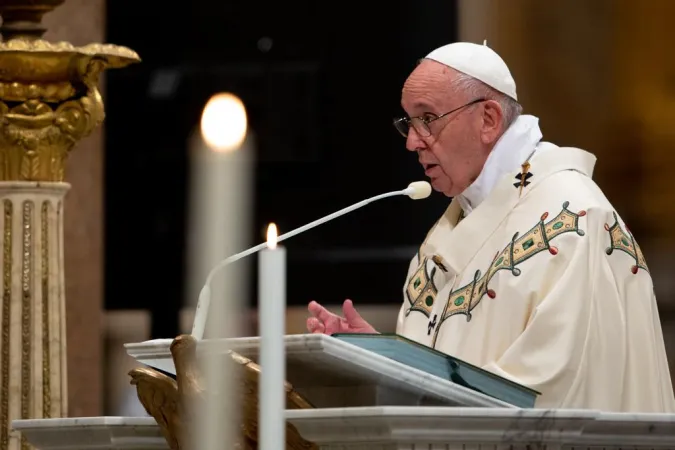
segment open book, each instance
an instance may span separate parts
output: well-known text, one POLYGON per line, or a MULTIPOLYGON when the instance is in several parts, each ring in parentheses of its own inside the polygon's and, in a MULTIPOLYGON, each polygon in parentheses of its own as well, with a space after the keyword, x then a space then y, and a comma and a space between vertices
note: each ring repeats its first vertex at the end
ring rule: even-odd
POLYGON ((536 391, 453 357, 395 334, 334 334, 333 337, 356 346, 441 378, 451 381, 457 384, 492 397, 521 408, 534 408, 536 397, 541 394, 536 391))

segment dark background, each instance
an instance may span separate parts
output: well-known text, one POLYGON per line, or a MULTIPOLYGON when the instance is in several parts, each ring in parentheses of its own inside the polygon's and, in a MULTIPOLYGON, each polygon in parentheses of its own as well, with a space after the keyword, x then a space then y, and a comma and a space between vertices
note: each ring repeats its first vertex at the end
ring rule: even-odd
MULTIPOLYGON (((417 60, 436 47, 456 40, 457 28, 455 1, 419 3, 392 1, 368 11, 373 5, 354 1, 328 3, 305 0, 241 2, 194 0, 171 10, 166 2, 118 0, 108 2, 108 41, 136 49, 144 63, 107 74, 106 166, 106 273, 105 304, 107 309, 142 308, 152 310, 152 338, 178 335, 178 311, 184 301, 186 198, 189 168, 187 141, 210 95, 227 90, 242 97, 259 144, 256 168, 254 227, 262 231, 271 220, 284 232, 370 196, 404 188, 409 182, 425 178, 414 154, 405 151, 404 140, 392 127, 392 118, 401 114, 399 99, 401 86, 417 60)), ((304 304, 311 299, 334 304, 348 297, 363 303, 399 303, 407 265, 426 233, 447 205, 448 200, 437 194, 421 203, 398 197, 379 202, 288 241, 288 304, 304 304)), ((250 304, 256 305, 256 291, 252 289, 250 304)), ((255 257, 244 262, 255 265, 255 257)))

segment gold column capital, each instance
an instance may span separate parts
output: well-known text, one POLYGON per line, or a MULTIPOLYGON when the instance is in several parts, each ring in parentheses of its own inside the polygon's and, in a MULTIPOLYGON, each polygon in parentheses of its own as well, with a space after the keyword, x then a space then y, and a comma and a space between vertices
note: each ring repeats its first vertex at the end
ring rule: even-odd
POLYGON ((0 181, 64 181, 67 156, 77 142, 88 135, 103 122, 105 116, 103 100, 98 89, 99 78, 105 69, 120 68, 140 61, 138 54, 130 49, 116 45, 95 43, 79 47, 66 42, 48 42, 41 37, 45 30, 41 23, 42 16, 62 4, 65 0, 0 0, 0 11, 3 21, 0 31, 5 39, 0 45, 0 181))

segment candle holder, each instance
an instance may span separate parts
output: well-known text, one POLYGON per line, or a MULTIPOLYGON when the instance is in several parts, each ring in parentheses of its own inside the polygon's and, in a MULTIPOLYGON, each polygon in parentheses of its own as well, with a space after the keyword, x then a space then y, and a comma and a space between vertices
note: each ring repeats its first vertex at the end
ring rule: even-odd
POLYGON ((62 4, 65 0, 0 0, 0 13, 2 17, 0 51, 0 231, 1 240, 0 263, 2 290, 0 300, 0 450, 31 449, 25 439, 11 429, 11 420, 66 417, 68 411, 65 307, 63 199, 71 186, 64 181, 67 157, 77 142, 92 132, 105 119, 104 106, 98 87, 99 78, 104 69, 124 67, 141 59, 129 48, 98 43, 77 47, 67 42, 49 42, 41 38, 46 28, 41 24, 42 16, 62 4))
POLYGON ((46 29, 41 25, 42 16, 62 4, 65 0, 0 0, 0 15, 3 21, 0 31, 4 40, 0 45, 0 181, 36 181, 59 182, 64 180, 66 159, 75 144, 102 123, 105 117, 104 106, 98 87, 99 78, 104 69, 121 68, 140 61, 139 55, 127 48, 108 44, 93 44, 77 47, 67 42, 51 43, 41 38, 46 29))
MULTIPOLYGON (((176 370, 176 378, 174 379, 154 369, 145 367, 133 369, 129 373, 131 384, 136 386, 138 397, 148 414, 155 418, 171 450, 186 450, 192 447, 192 438, 189 434, 190 428, 197 422, 185 405, 202 405, 209 393, 204 391, 198 366, 196 354, 197 341, 190 335, 180 335, 173 340, 170 349, 176 370)), ((241 406, 240 436, 231 446, 224 443, 222 448, 231 448, 245 450, 258 449, 258 422, 260 366, 249 359, 229 350, 226 355, 237 384, 236 392, 238 397, 235 401, 241 406)), ((317 445, 302 438, 293 424, 286 423, 286 450, 319 450, 317 445)), ((286 382, 286 395, 287 409, 309 409, 314 407, 294 390, 291 384, 286 382)), ((222 398, 223 402, 232 402, 232 398, 222 398)))

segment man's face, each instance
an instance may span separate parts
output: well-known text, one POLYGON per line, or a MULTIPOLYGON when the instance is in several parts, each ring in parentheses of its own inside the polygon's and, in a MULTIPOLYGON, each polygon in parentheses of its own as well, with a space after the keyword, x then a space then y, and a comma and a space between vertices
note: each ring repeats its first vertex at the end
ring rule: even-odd
POLYGON ((408 134, 406 144, 407 149, 418 153, 418 159, 435 190, 451 197, 461 194, 479 175, 492 147, 498 138, 499 133, 496 127, 501 124, 501 111, 497 102, 491 101, 479 102, 464 108, 459 108, 476 98, 468 98, 465 92, 453 92, 452 84, 459 72, 432 60, 423 60, 411 74, 403 86, 401 103, 403 108, 409 117, 435 118, 459 107, 455 112, 428 123, 430 136, 424 136, 411 124, 408 134))

